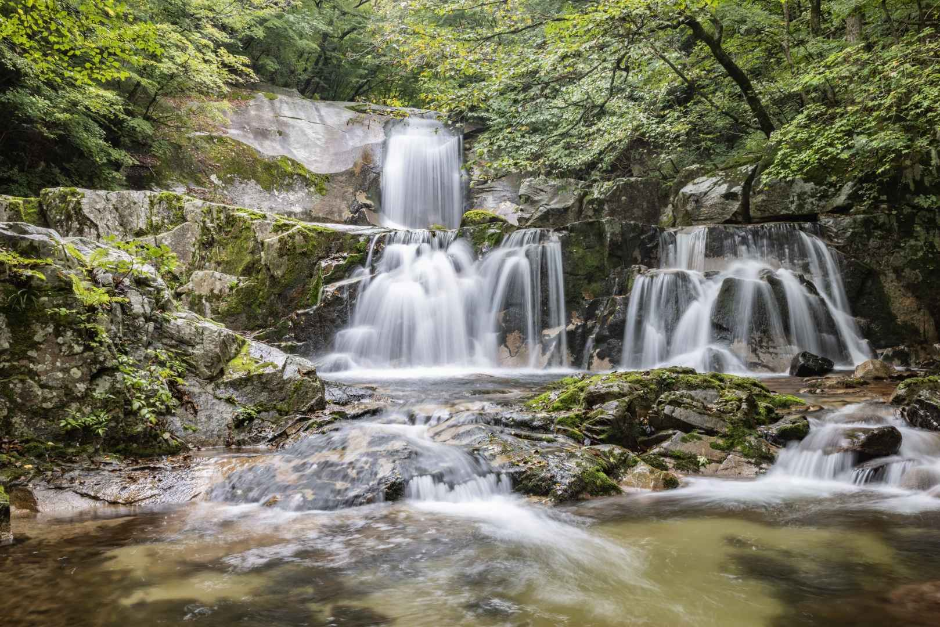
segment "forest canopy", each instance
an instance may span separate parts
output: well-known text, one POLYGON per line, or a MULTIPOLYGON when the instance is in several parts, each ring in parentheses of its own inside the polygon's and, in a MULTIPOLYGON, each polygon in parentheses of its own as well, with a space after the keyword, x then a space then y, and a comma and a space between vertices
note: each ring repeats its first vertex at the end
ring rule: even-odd
POLYGON ((800 177, 831 184, 857 180, 873 201, 899 194, 911 195, 921 205, 935 206, 940 130, 940 3, 927 0, 408 0, 131 0, 4 0, 0 14, 0 105, 8 123, 0 135, 0 192, 26 194, 48 185, 71 184, 109 188, 127 185, 122 173, 132 164, 159 158, 189 134, 216 123, 247 86, 260 82, 297 89, 304 97, 431 108, 475 131, 475 154, 494 171, 522 171, 599 181, 622 176, 654 174, 669 180, 692 163, 714 168, 744 167, 780 178, 800 177))

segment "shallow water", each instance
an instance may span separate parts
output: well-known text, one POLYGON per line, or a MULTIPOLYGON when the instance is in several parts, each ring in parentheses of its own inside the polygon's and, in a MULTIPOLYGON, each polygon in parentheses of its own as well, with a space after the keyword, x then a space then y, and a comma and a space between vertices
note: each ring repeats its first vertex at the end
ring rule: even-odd
MULTIPOLYGON (((204 625, 685 625, 708 626, 863 625, 935 625, 940 619, 940 498, 887 486, 865 486, 772 472, 754 481, 693 478, 678 490, 661 493, 636 492, 566 507, 548 508, 506 492, 491 474, 457 492, 421 479, 410 484, 404 501, 322 512, 203 501, 166 509, 101 511, 96 517, 72 519, 15 519, 16 544, 0 550, 0 601, 5 625, 173 625, 191 621, 204 625)), ((448 408, 468 403, 500 403, 516 399, 564 373, 469 374, 445 377, 413 373, 374 385, 392 403, 448 408)), ((770 379, 773 388, 792 389, 790 379, 770 379)), ((402 427, 418 439, 421 427, 402 427)), ((347 383, 363 382, 367 377, 344 377, 347 383)))

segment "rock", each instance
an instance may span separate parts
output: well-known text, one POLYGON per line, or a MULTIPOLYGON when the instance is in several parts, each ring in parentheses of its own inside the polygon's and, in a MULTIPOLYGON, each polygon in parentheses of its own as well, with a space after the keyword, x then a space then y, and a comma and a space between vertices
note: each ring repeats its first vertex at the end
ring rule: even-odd
POLYGON ((725 177, 725 173, 715 176, 702 176, 693 180, 680 189, 672 199, 673 218, 676 225, 714 224, 732 221, 740 221, 739 213, 741 202, 742 186, 750 168, 741 168, 725 177))
POLYGON ((184 354, 187 360, 195 369, 198 376, 205 379, 211 379, 220 374, 225 366, 238 355, 245 343, 243 338, 219 324, 202 318, 191 312, 184 312, 168 317, 161 327, 167 346, 184 354))
POLYGON ((177 290, 178 294, 182 296, 182 303, 188 309, 206 318, 213 318, 214 312, 238 286, 239 278, 235 276, 213 271, 197 270, 191 274, 189 282, 177 290))
POLYGON ((41 211, 41 204, 39 198, 23 198, 4 195, 0 195, 0 222, 23 222, 33 224, 39 226, 48 226, 41 211))
POLYGON ((655 491, 660 491, 673 488, 678 487, 679 483, 678 478, 670 472, 653 468, 642 462, 629 469, 619 481, 620 487, 628 489, 637 489, 655 491))
POLYGON ((940 376, 911 378, 901 382, 897 386, 890 399, 890 403, 894 405, 906 405, 911 403, 921 392, 926 391, 940 392, 940 376))
POLYGON ((99 239, 106 236, 115 236, 121 239, 151 235, 168 231, 185 221, 185 204, 194 202, 199 203, 195 199, 171 192, 123 191, 107 191, 69 188, 51 188, 41 191, 42 210, 51 228, 62 234, 99 239))
POLYGON ((661 396, 657 403, 658 411, 650 415, 650 424, 655 430, 670 429, 676 429, 686 432, 698 430, 708 434, 719 434, 728 428, 727 416, 715 407, 719 397, 718 391, 712 390, 702 390, 668 393, 661 396))
POLYGON ((771 425, 758 428, 759 433, 772 443, 779 446, 784 446, 787 442, 794 441, 799 441, 805 438, 809 434, 810 428, 808 419, 804 416, 788 416, 771 425))
POLYGON ((681 432, 674 435, 655 449, 653 453, 677 454, 684 457, 703 458, 709 463, 722 463, 728 456, 728 452, 713 447, 712 445, 719 442, 717 437, 694 434, 686 434, 681 432))
POLYGON ((864 462, 875 458, 891 456, 897 454, 902 442, 902 436, 899 430, 892 426, 884 426, 872 429, 860 430, 852 435, 852 442, 843 450, 856 452, 858 462, 864 462))
POLYGON ((867 380, 878 379, 887 379, 897 374, 897 371, 890 365, 878 359, 871 359, 857 366, 854 373, 854 377, 867 380))
POLYGON ((0 485, 0 546, 11 543, 13 539, 11 523, 11 513, 10 500, 3 487, 0 485))
POLYGON ((553 179, 541 177, 542 178, 529 178, 522 181, 519 191, 519 195, 522 211, 532 216, 524 226, 531 228, 541 228, 560 227, 572 222, 572 216, 578 216, 585 193, 581 182, 573 179, 553 179))
POLYGON ((709 464, 701 473, 705 475, 727 478, 752 478, 756 477, 766 470, 764 466, 752 460, 745 457, 739 453, 733 452, 720 464, 709 464))
POLYGON ((796 354, 790 364, 789 373, 792 376, 807 377, 824 375, 833 370, 834 364, 832 360, 818 356, 806 351, 796 354))
POLYGON ((584 200, 579 220, 610 218, 622 222, 632 222, 649 225, 659 225, 662 220, 662 213, 668 202, 668 190, 661 179, 652 177, 633 177, 618 179, 596 186, 584 200))
POLYGON ((749 209, 750 219, 755 222, 789 220, 814 219, 817 215, 842 205, 845 201, 837 199, 839 192, 801 179, 785 180, 770 179, 759 175, 752 188, 749 209))
POLYGON ((940 392, 926 389, 921 391, 906 405, 899 410, 900 416, 913 427, 932 431, 940 431, 940 392))

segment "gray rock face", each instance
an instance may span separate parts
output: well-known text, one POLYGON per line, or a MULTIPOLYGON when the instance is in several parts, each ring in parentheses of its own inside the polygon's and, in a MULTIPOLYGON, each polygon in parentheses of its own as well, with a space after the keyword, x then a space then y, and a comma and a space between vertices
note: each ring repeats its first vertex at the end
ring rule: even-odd
POLYGON ((668 202, 668 190, 661 179, 650 177, 630 177, 616 180, 595 189, 584 201, 580 220, 609 218, 620 221, 626 221, 649 225, 660 225, 663 221, 663 212, 668 202))
POLYGON ((531 216, 525 226, 542 228, 559 227, 574 221, 572 216, 577 216, 580 212, 581 204, 585 195, 581 182, 574 179, 552 179, 539 177, 526 179, 522 181, 519 191, 519 196, 524 213, 531 216))
POLYGON ((814 376, 822 376, 833 370, 834 366, 832 360, 804 351, 796 355, 791 362, 789 372, 791 376, 807 377, 814 376))
POLYGON ((808 419, 804 416, 788 416, 771 425, 760 427, 757 430, 770 442, 779 446, 784 446, 787 442, 794 441, 799 441, 805 438, 809 434, 810 428, 808 419))
POLYGON ((719 176, 703 176, 693 180, 679 190, 672 202, 674 220, 676 225, 714 224, 728 222, 741 222, 740 209, 742 194, 742 186, 747 174, 746 167, 729 177, 719 176))
POLYGON ((226 192, 236 204, 283 213, 304 219, 326 218, 338 222, 343 222, 349 212, 350 202, 360 191, 377 201, 386 125, 395 118, 382 114, 390 109, 382 107, 366 107, 352 103, 314 101, 301 97, 296 91, 277 88, 267 88, 274 99, 259 93, 247 105, 233 110, 226 131, 227 135, 256 149, 262 154, 273 157, 287 156, 302 164, 313 173, 330 175, 324 196, 308 190, 295 190, 280 197, 267 193, 246 181, 242 189, 234 188, 226 192))
POLYGON ((184 222, 184 201, 199 202, 176 194, 141 191, 108 191, 66 188, 52 188, 41 191, 42 209, 50 227, 61 233, 82 237, 97 238, 111 235, 123 239, 164 232, 184 222))

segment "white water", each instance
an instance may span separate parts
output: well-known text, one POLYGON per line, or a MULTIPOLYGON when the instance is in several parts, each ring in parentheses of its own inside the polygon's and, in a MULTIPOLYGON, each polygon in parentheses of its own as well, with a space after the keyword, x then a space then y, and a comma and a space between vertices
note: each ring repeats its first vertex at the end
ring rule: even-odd
POLYGON ((462 138, 435 120, 410 118, 393 127, 388 138, 382 176, 382 213, 386 225, 398 228, 427 228, 433 225, 440 225, 451 229, 459 226, 463 210, 462 185, 460 171, 462 160, 462 138))
POLYGON ((370 245, 365 275, 350 326, 337 334, 334 353, 326 358, 322 370, 432 367, 436 366, 489 368, 503 366, 531 368, 568 365, 561 250, 558 238, 553 232, 527 228, 513 233, 497 248, 477 260, 469 243, 456 237, 456 231, 399 231, 377 235, 370 245), (374 262, 375 250, 384 245, 379 261, 374 262))
POLYGON ((850 312, 836 256, 814 232, 806 232, 791 224, 773 224, 750 227, 705 227, 665 233, 660 238, 660 268, 643 272, 634 281, 627 312, 622 366, 637 370, 662 365, 684 365, 703 371, 747 372, 752 371, 784 372, 794 354, 806 350, 849 367, 870 358, 870 350, 860 334, 850 312))

